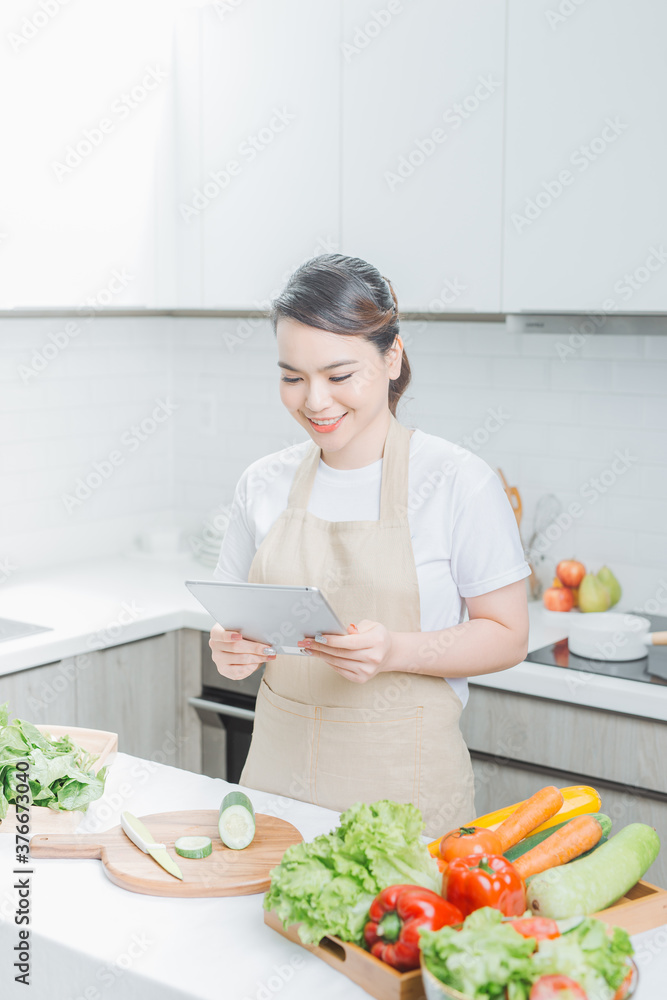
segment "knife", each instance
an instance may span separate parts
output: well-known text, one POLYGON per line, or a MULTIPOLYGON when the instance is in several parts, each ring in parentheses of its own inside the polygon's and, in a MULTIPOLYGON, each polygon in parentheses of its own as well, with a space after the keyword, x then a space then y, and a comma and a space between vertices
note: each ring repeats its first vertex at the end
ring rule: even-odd
POLYGON ((154 860, 170 874, 177 878, 182 880, 183 876, 179 867, 167 852, 165 844, 157 843, 145 825, 131 813, 124 810, 121 814, 121 827, 130 840, 145 853, 149 854, 154 860))

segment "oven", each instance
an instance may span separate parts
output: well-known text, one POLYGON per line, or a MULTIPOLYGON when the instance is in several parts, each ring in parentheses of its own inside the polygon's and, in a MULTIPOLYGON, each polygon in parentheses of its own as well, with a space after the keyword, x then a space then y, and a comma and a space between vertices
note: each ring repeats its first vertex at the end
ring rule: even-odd
POLYGON ((236 681, 223 677, 218 671, 212 658, 209 643, 210 633, 202 633, 202 691, 200 696, 188 698, 188 702, 198 713, 202 726, 202 773, 215 777, 220 777, 232 783, 238 783, 249 750, 254 720, 256 699, 265 665, 243 680, 236 681))

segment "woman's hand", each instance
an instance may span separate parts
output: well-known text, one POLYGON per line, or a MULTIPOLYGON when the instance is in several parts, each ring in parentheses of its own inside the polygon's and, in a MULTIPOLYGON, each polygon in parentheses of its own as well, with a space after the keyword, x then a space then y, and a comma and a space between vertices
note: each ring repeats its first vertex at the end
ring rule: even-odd
POLYGON ((240 632, 226 630, 217 623, 211 630, 209 643, 212 653, 212 658, 220 674, 231 679, 240 680, 248 676, 258 669, 260 665, 270 659, 274 659, 276 654, 268 654, 264 651, 271 648, 265 644, 243 639, 240 632))
POLYGON ((311 650, 313 654, 322 659, 345 678, 356 683, 364 683, 380 672, 391 669, 389 665, 392 649, 392 635, 382 623, 363 619, 356 628, 352 625, 348 626, 348 635, 325 634, 321 637, 327 640, 326 644, 312 639, 300 640, 298 645, 311 650))

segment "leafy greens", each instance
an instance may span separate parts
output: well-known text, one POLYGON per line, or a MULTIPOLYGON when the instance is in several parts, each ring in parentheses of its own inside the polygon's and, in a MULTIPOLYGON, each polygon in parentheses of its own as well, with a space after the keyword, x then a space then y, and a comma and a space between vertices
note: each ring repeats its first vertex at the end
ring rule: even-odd
POLYGON ((16 787, 21 775, 27 773, 17 770, 17 762, 27 760, 29 764, 28 777, 31 805, 46 806, 54 810, 71 810, 84 809, 103 794, 107 768, 103 767, 95 774, 91 769, 98 756, 87 752, 73 743, 69 735, 53 740, 30 723, 16 718, 10 724, 8 702, 0 706, 0 821, 6 817, 9 805, 16 802, 16 787))
POLYGON ((382 889, 397 883, 422 885, 440 893, 442 879, 437 864, 420 837, 424 825, 420 810, 413 805, 382 800, 371 804, 357 803, 341 815, 340 825, 328 834, 320 835, 310 842, 293 845, 287 849, 280 864, 271 871, 271 885, 264 901, 265 910, 275 910, 285 926, 299 922, 299 936, 304 943, 316 944, 328 933, 361 945, 371 902, 382 889))

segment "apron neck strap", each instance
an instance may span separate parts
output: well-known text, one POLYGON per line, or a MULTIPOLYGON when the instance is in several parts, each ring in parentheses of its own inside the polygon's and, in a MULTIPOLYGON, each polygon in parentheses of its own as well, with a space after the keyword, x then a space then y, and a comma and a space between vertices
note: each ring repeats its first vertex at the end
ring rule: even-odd
MULTIPOLYGON (((390 421, 383 452, 380 511, 380 521, 407 516, 407 504, 410 440, 410 432, 390 412, 390 421)), ((310 446, 303 460, 297 468, 288 498, 288 508, 307 509, 317 471, 321 457, 321 448, 311 441, 310 446)))

